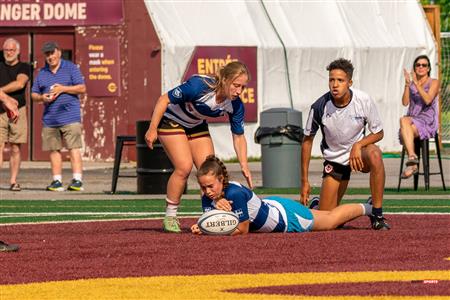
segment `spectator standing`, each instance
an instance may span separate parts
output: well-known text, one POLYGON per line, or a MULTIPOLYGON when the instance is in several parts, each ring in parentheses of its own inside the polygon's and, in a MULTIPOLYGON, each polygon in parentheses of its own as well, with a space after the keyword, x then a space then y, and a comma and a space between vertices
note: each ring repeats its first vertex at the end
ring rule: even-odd
MULTIPOLYGON (((9 122, 13 123, 17 122, 19 116, 18 101, 13 98, 9 96, 1 90, 0 91, 0 107, 4 110, 6 115, 8 115, 9 122)), ((14 244, 7 244, 6 242, 0 241, 0 252, 14 252, 19 250, 19 246, 14 244)))
POLYGON ((67 189, 73 191, 79 191, 83 190, 82 176, 82 161, 81 157, 82 137, 81 113, 79 95, 86 92, 86 88, 83 77, 78 67, 71 62, 61 58, 62 52, 60 48, 56 42, 51 41, 45 43, 42 47, 42 51, 45 55, 46 65, 39 72, 33 83, 32 92, 32 100, 36 102, 42 102, 45 106, 42 119, 43 123, 42 136, 42 147, 44 151, 50 151, 50 158, 53 180, 47 188, 50 191, 64 191, 62 179, 62 159, 61 150, 63 147, 63 139, 67 149, 69 149, 73 178, 67 189))
POLYGON ((20 45, 18 41, 12 38, 8 38, 3 45, 3 53, 5 61, 0 63, 0 90, 15 99, 18 103, 19 114, 16 122, 10 122, 5 110, 0 105, 0 169, 3 163, 3 151, 6 143, 10 143, 10 190, 15 191, 21 191, 21 186, 17 181, 17 177, 19 173, 21 160, 21 145, 27 143, 27 117, 25 93, 27 84, 29 80, 29 66, 25 63, 20 62, 19 58, 20 52, 20 45))

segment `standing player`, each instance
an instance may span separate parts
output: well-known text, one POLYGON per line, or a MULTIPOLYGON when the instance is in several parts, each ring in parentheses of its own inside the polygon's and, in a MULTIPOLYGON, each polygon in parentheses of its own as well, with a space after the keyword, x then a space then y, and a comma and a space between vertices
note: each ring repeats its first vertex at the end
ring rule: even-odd
POLYGON ((25 94, 27 83, 29 79, 29 66, 25 63, 19 62, 20 49, 20 45, 18 41, 12 38, 8 38, 3 45, 3 53, 5 62, 0 62, 0 90, 1 90, 18 101, 19 116, 16 122, 9 122, 8 117, 4 109, 0 108, 0 169, 3 162, 3 150, 7 141, 10 145, 10 191, 21 191, 20 185, 17 181, 17 177, 19 173, 21 160, 21 145, 27 143, 27 120, 26 101, 25 94))
POLYGON ((187 180, 194 164, 198 168, 209 154, 214 154, 214 149, 206 120, 208 117, 213 118, 228 114, 232 135, 234 148, 243 174, 251 188, 252 182, 247 160, 247 144, 244 134, 244 106, 240 96, 248 83, 250 74, 246 66, 242 62, 234 61, 221 68, 215 78, 204 76, 195 75, 179 86, 162 95, 157 102, 152 117, 150 125, 145 137, 148 146, 152 149, 157 137, 161 143, 174 167, 174 171, 170 177, 167 185, 166 214, 163 224, 164 231, 177 233, 181 232, 176 215, 187 180))
MULTIPOLYGON (((325 160, 319 206, 319 210, 331 210, 338 206, 347 188, 350 177, 352 171, 370 172, 371 201, 374 203, 371 218, 372 228, 376 230, 385 230, 390 229, 382 214, 382 207, 385 179, 385 170, 381 150, 374 144, 382 139, 384 134, 381 121, 375 105, 369 95, 357 89, 351 89, 352 84, 353 64, 348 60, 341 58, 330 63, 327 69, 329 73, 329 91, 312 104, 304 133, 301 155, 301 171, 302 177, 300 198, 304 205, 308 202, 310 187, 308 176, 312 145, 316 132, 320 129, 323 136, 321 144, 321 150, 325 160), (370 134, 365 135, 366 124, 368 127, 370 134)), ((313 207, 314 203, 309 206, 313 207)))
MULTIPOLYGON (((279 197, 268 197, 262 200, 252 191, 236 182, 229 182, 228 173, 224 164, 215 155, 209 155, 197 172, 197 178, 203 193, 202 206, 204 212, 214 209, 220 209, 233 212, 239 216, 239 224, 237 228, 231 235, 247 234, 249 232, 301 232, 331 230, 343 223, 364 215, 370 214, 372 209, 371 204, 348 204, 337 207, 330 211, 311 210, 295 201, 279 197)), ((190 227, 193 234, 201 234, 197 224, 190 227)))

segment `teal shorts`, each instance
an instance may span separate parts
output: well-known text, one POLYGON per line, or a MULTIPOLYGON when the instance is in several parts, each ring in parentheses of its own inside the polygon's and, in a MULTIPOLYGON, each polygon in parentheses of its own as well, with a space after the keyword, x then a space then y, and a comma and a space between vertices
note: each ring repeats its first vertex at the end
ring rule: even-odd
POLYGON ((307 232, 312 230, 314 224, 314 220, 313 215, 309 209, 301 204, 291 199, 275 196, 269 196, 264 199, 275 201, 281 204, 284 209, 284 212, 280 212, 287 217, 287 228, 286 232, 307 232))

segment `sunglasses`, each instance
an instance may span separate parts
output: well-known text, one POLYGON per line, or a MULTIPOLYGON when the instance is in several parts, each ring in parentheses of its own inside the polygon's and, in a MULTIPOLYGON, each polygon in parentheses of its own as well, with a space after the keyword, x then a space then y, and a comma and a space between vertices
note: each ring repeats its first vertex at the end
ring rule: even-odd
POLYGON ((420 63, 416 63, 415 66, 417 68, 422 67, 427 68, 429 65, 426 63, 422 64, 420 63))

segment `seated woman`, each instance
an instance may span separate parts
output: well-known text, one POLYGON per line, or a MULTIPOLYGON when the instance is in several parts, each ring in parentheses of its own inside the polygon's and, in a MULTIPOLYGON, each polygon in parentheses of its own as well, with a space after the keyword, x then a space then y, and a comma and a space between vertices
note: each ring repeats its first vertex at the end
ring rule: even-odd
MULTIPOLYGON (((362 204, 343 204, 330 211, 321 211, 308 208, 293 200, 279 197, 272 197, 261 199, 249 189, 236 182, 230 182, 225 165, 215 155, 209 155, 196 174, 203 194, 202 203, 203 212, 213 209, 220 209, 237 213, 240 222, 237 228, 231 235, 247 234, 249 232, 298 232, 331 230, 346 222, 363 215, 372 216, 372 203, 362 204)), ((201 234, 198 225, 194 224, 190 227, 193 234, 201 234)))
POLYGON ((414 148, 414 139, 418 138, 422 140, 432 138, 435 134, 438 128, 438 98, 439 84, 438 80, 429 77, 431 69, 430 60, 426 55, 420 55, 414 61, 413 70, 410 74, 404 69, 405 85, 402 101, 403 106, 408 106, 407 115, 400 118, 400 138, 403 145, 405 146, 408 157, 405 170, 402 174, 402 178, 408 178, 418 172, 418 158, 414 148))

